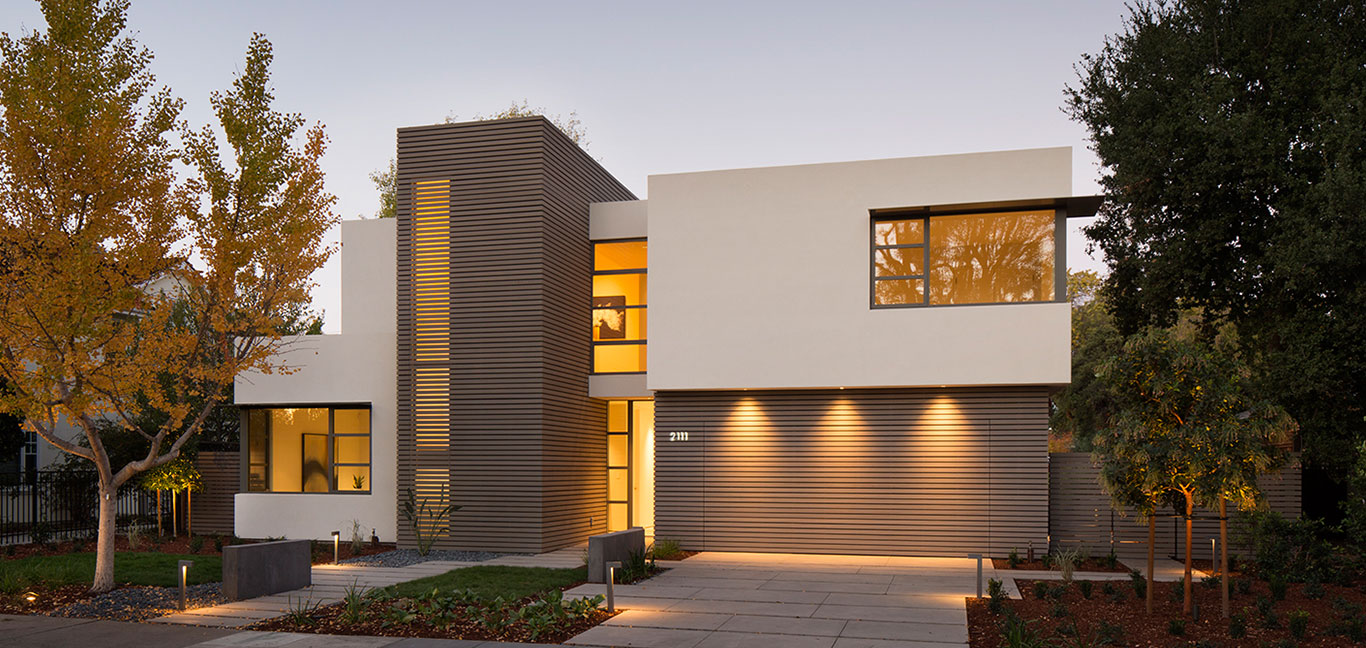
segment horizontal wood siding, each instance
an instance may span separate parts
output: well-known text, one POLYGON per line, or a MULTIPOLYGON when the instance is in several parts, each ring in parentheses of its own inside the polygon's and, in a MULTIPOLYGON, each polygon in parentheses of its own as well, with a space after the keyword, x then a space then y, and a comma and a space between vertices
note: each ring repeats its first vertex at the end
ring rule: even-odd
MULTIPOLYGON (((627 200, 633 197, 576 147, 542 117, 400 129, 398 136, 398 427, 400 511, 408 488, 437 502, 460 505, 437 548, 535 552, 583 540, 602 505, 605 477, 604 407, 587 397, 591 248, 588 238, 588 202, 598 200, 627 200), (447 284, 441 326, 433 329, 431 289, 414 263, 422 263, 428 281, 432 275, 432 250, 448 246, 437 271, 447 284), (444 228, 432 235, 433 204, 446 216, 444 228), (439 189, 446 198, 414 200, 439 189), (419 332, 417 315, 427 318, 419 332)), ((400 512, 399 542, 412 547, 415 536, 400 512)))
POLYGON ((1000 553, 1032 541, 1041 546, 1047 538, 1047 438, 1048 396, 1046 388, 954 388, 767 391, 672 391, 656 393, 656 534, 680 540, 685 548, 698 550, 958 556, 971 552, 1000 553))
POLYGON ((200 451, 193 462, 201 474, 204 490, 192 496, 193 531, 198 534, 217 533, 234 534, 234 495, 240 491, 241 471, 241 460, 239 452, 218 452, 200 451))
MULTIPOLYGON (((1099 479, 1099 471, 1088 453, 1052 453, 1049 457, 1050 490, 1049 529, 1053 547, 1083 547, 1093 554, 1108 553, 1113 538, 1116 552, 1131 555, 1147 552, 1147 527, 1131 513, 1123 515, 1113 509, 1099 479)), ((1269 508, 1289 517, 1299 517, 1301 481, 1298 459, 1280 473, 1264 475, 1259 481, 1269 508)), ((1157 520, 1156 549, 1157 555, 1173 555, 1184 552, 1184 524, 1169 508, 1157 520)), ((1193 529, 1193 552, 1196 557, 1207 558, 1210 550, 1209 539, 1219 537, 1217 512, 1197 507, 1193 529)), ((1236 523, 1230 534, 1237 537, 1236 523)))

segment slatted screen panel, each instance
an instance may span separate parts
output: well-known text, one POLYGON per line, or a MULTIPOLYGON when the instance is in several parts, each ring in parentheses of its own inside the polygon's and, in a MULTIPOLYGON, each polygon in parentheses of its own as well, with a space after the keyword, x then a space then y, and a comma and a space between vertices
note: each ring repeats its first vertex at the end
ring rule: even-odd
POLYGON ((656 396, 656 533, 680 540, 686 548, 731 551, 959 556, 972 552, 1002 553, 1032 540, 1040 547, 1047 537, 1047 438, 1048 396, 1045 388, 786 390, 782 391, 658 392, 656 396))
POLYGON ((203 478, 204 491, 193 494, 193 531, 198 534, 217 533, 234 534, 234 495, 239 491, 242 477, 241 456, 238 452, 200 451, 193 462, 203 478))
MULTIPOLYGON (((398 133, 398 396, 399 494, 412 487, 461 506, 439 548, 534 552, 575 543, 605 524, 605 405, 587 398, 592 252, 588 234, 588 203, 635 198, 543 117, 403 128, 398 133)), ((400 543, 409 547, 415 541, 405 519, 399 518, 400 543)))
MULTIPOLYGON (((1049 522, 1050 534, 1055 547, 1086 547, 1093 555, 1109 552, 1112 538, 1117 552, 1126 555, 1146 554, 1148 527, 1131 514, 1126 516, 1114 512, 1099 480, 1099 469, 1093 465, 1089 453, 1051 453, 1050 458, 1050 499, 1049 522)), ((1297 460, 1279 473, 1264 475, 1259 481, 1269 508, 1289 517, 1299 517, 1301 502, 1301 480, 1299 464, 1297 460)), ((1156 552, 1160 555, 1173 555, 1184 551, 1184 526, 1168 508, 1159 519, 1156 536, 1156 552)), ((1217 512, 1197 507, 1193 529, 1193 555, 1207 559, 1210 550, 1209 539, 1218 537, 1217 512)), ((1236 537, 1237 524, 1229 532, 1236 537)))

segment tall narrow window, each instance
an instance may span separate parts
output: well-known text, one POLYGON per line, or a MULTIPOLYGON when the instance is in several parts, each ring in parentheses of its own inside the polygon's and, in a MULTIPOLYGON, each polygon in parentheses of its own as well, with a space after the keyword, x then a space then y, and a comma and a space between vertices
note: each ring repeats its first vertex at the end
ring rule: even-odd
POLYGON ((906 306, 1007 303, 1052 301, 1055 297, 1055 212, 1051 210, 958 214, 911 218, 879 218, 873 221, 872 242, 873 306, 906 306))
POLYGON ((594 373, 637 373, 646 371, 647 309, 647 243, 643 240, 595 243, 595 262, 591 316, 594 373))

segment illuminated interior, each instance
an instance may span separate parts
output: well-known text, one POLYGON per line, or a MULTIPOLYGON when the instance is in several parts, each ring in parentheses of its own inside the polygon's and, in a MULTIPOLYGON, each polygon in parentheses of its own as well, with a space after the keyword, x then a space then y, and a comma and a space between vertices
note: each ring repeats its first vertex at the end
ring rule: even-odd
POLYGON ((248 490, 254 492, 298 492, 313 493, 370 491, 370 410, 366 408, 305 408, 252 408, 247 412, 248 490))
POLYGON ((634 526, 644 527, 647 536, 653 535, 654 485, 654 404, 652 400, 612 400, 608 402, 607 457, 608 484, 607 497, 607 531, 618 531, 634 526))
POLYGON ((643 240, 596 243, 591 313, 593 373, 637 373, 646 371, 647 307, 647 243, 643 240))
POLYGON ((1055 297, 1055 213, 1051 210, 967 214, 875 221, 873 235, 874 303, 878 305, 946 305, 1052 301, 1055 297))

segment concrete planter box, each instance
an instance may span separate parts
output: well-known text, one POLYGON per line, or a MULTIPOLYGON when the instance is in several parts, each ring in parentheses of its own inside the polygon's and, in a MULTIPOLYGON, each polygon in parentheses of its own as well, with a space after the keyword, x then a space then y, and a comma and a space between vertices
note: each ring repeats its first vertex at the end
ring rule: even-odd
POLYGON ((224 547, 222 553, 223 592, 228 599, 237 601, 311 586, 311 553, 309 540, 284 540, 279 541, 224 547))
POLYGON ((644 531, 642 527, 633 527, 626 530, 604 534, 590 536, 588 548, 588 582, 605 583, 607 579, 606 563, 616 561, 627 564, 633 554, 643 554, 645 550, 644 531))

